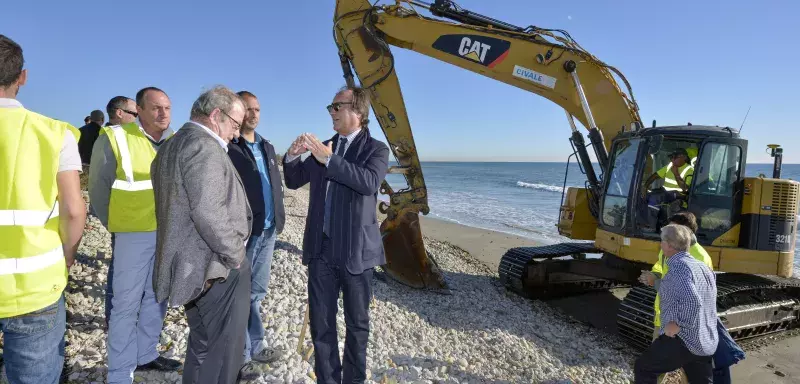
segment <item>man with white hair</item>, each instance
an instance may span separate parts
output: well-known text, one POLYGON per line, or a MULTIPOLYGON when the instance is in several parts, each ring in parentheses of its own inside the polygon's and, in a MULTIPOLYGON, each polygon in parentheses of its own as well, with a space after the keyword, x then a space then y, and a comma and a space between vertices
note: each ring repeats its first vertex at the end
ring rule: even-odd
POLYGON ((152 164, 152 176, 158 224, 154 284, 157 300, 172 306, 184 306, 190 329, 182 383, 234 383, 243 364, 244 336, 249 314, 251 269, 245 258, 245 245, 251 231, 252 213, 241 181, 226 152, 228 143, 240 127, 245 114, 245 107, 240 97, 225 87, 216 87, 203 93, 193 104, 189 121, 161 148, 152 164))
POLYGON ((716 300, 716 282, 714 273, 702 262, 688 254, 692 239, 692 232, 683 225, 671 224, 662 228, 661 237, 661 245, 669 270, 662 280, 659 290, 661 301, 661 324, 660 335, 638 359, 635 364, 635 383, 656 383, 659 375, 682 367, 690 383, 712 382, 712 357, 716 350, 718 342, 716 300))

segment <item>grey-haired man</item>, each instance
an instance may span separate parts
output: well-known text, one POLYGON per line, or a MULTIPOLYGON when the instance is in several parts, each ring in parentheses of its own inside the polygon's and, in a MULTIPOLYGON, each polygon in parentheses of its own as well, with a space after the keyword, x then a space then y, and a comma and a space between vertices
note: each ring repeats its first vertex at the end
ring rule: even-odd
POLYGON ((241 180, 227 155, 227 145, 241 125, 246 111, 240 97, 225 87, 216 87, 202 94, 193 104, 189 121, 161 148, 152 164, 152 176, 158 224, 154 284, 158 302, 168 300, 168 306, 184 305, 190 329, 182 383, 234 383, 243 364, 244 334, 248 319, 251 269, 245 258, 245 244, 251 232, 252 214, 241 180))

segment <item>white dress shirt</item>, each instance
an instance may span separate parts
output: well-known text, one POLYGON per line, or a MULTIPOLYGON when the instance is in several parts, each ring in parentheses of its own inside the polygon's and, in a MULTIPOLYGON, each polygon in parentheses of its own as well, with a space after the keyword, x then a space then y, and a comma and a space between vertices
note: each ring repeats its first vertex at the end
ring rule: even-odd
POLYGON ((227 145, 222 138, 207 127, 206 126, 195 121, 190 121, 190 123, 194 124, 202 128, 216 140, 227 153, 228 149, 227 145))

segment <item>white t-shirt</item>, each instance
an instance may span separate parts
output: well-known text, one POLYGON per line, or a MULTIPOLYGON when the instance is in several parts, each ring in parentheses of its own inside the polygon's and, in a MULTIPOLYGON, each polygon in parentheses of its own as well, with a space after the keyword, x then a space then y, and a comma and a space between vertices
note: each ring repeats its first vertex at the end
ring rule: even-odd
MULTIPOLYGON (((58 172, 76 170, 80 173, 82 173, 82 164, 78 149, 77 141, 72 131, 67 130, 61 148, 59 160, 59 168, 58 172)), ((22 108, 23 106, 18 100, 5 98, 0 98, 0 108, 22 108)))
POLYGON ((67 130, 64 139, 60 153, 59 164, 59 168, 58 172, 76 170, 80 173, 82 173, 82 164, 78 148, 77 142, 71 130, 67 130))

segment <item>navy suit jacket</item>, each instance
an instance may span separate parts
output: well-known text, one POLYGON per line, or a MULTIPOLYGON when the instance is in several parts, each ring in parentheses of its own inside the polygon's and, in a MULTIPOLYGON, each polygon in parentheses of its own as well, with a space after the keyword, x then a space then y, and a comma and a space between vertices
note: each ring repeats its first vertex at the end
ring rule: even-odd
POLYGON ((371 137, 368 129, 362 129, 350 145, 343 157, 336 155, 339 135, 323 142, 324 146, 333 139, 333 154, 327 167, 310 155, 302 162, 299 158, 284 164, 284 176, 286 187, 290 189, 297 189, 310 182, 310 199, 303 242, 303 264, 307 266, 312 258, 319 255, 322 241, 326 192, 326 182, 330 181, 332 191, 330 244, 335 259, 344 260, 347 270, 352 274, 359 274, 368 269, 386 263, 381 233, 377 221, 377 197, 380 186, 388 170, 389 148, 383 143, 371 137))

